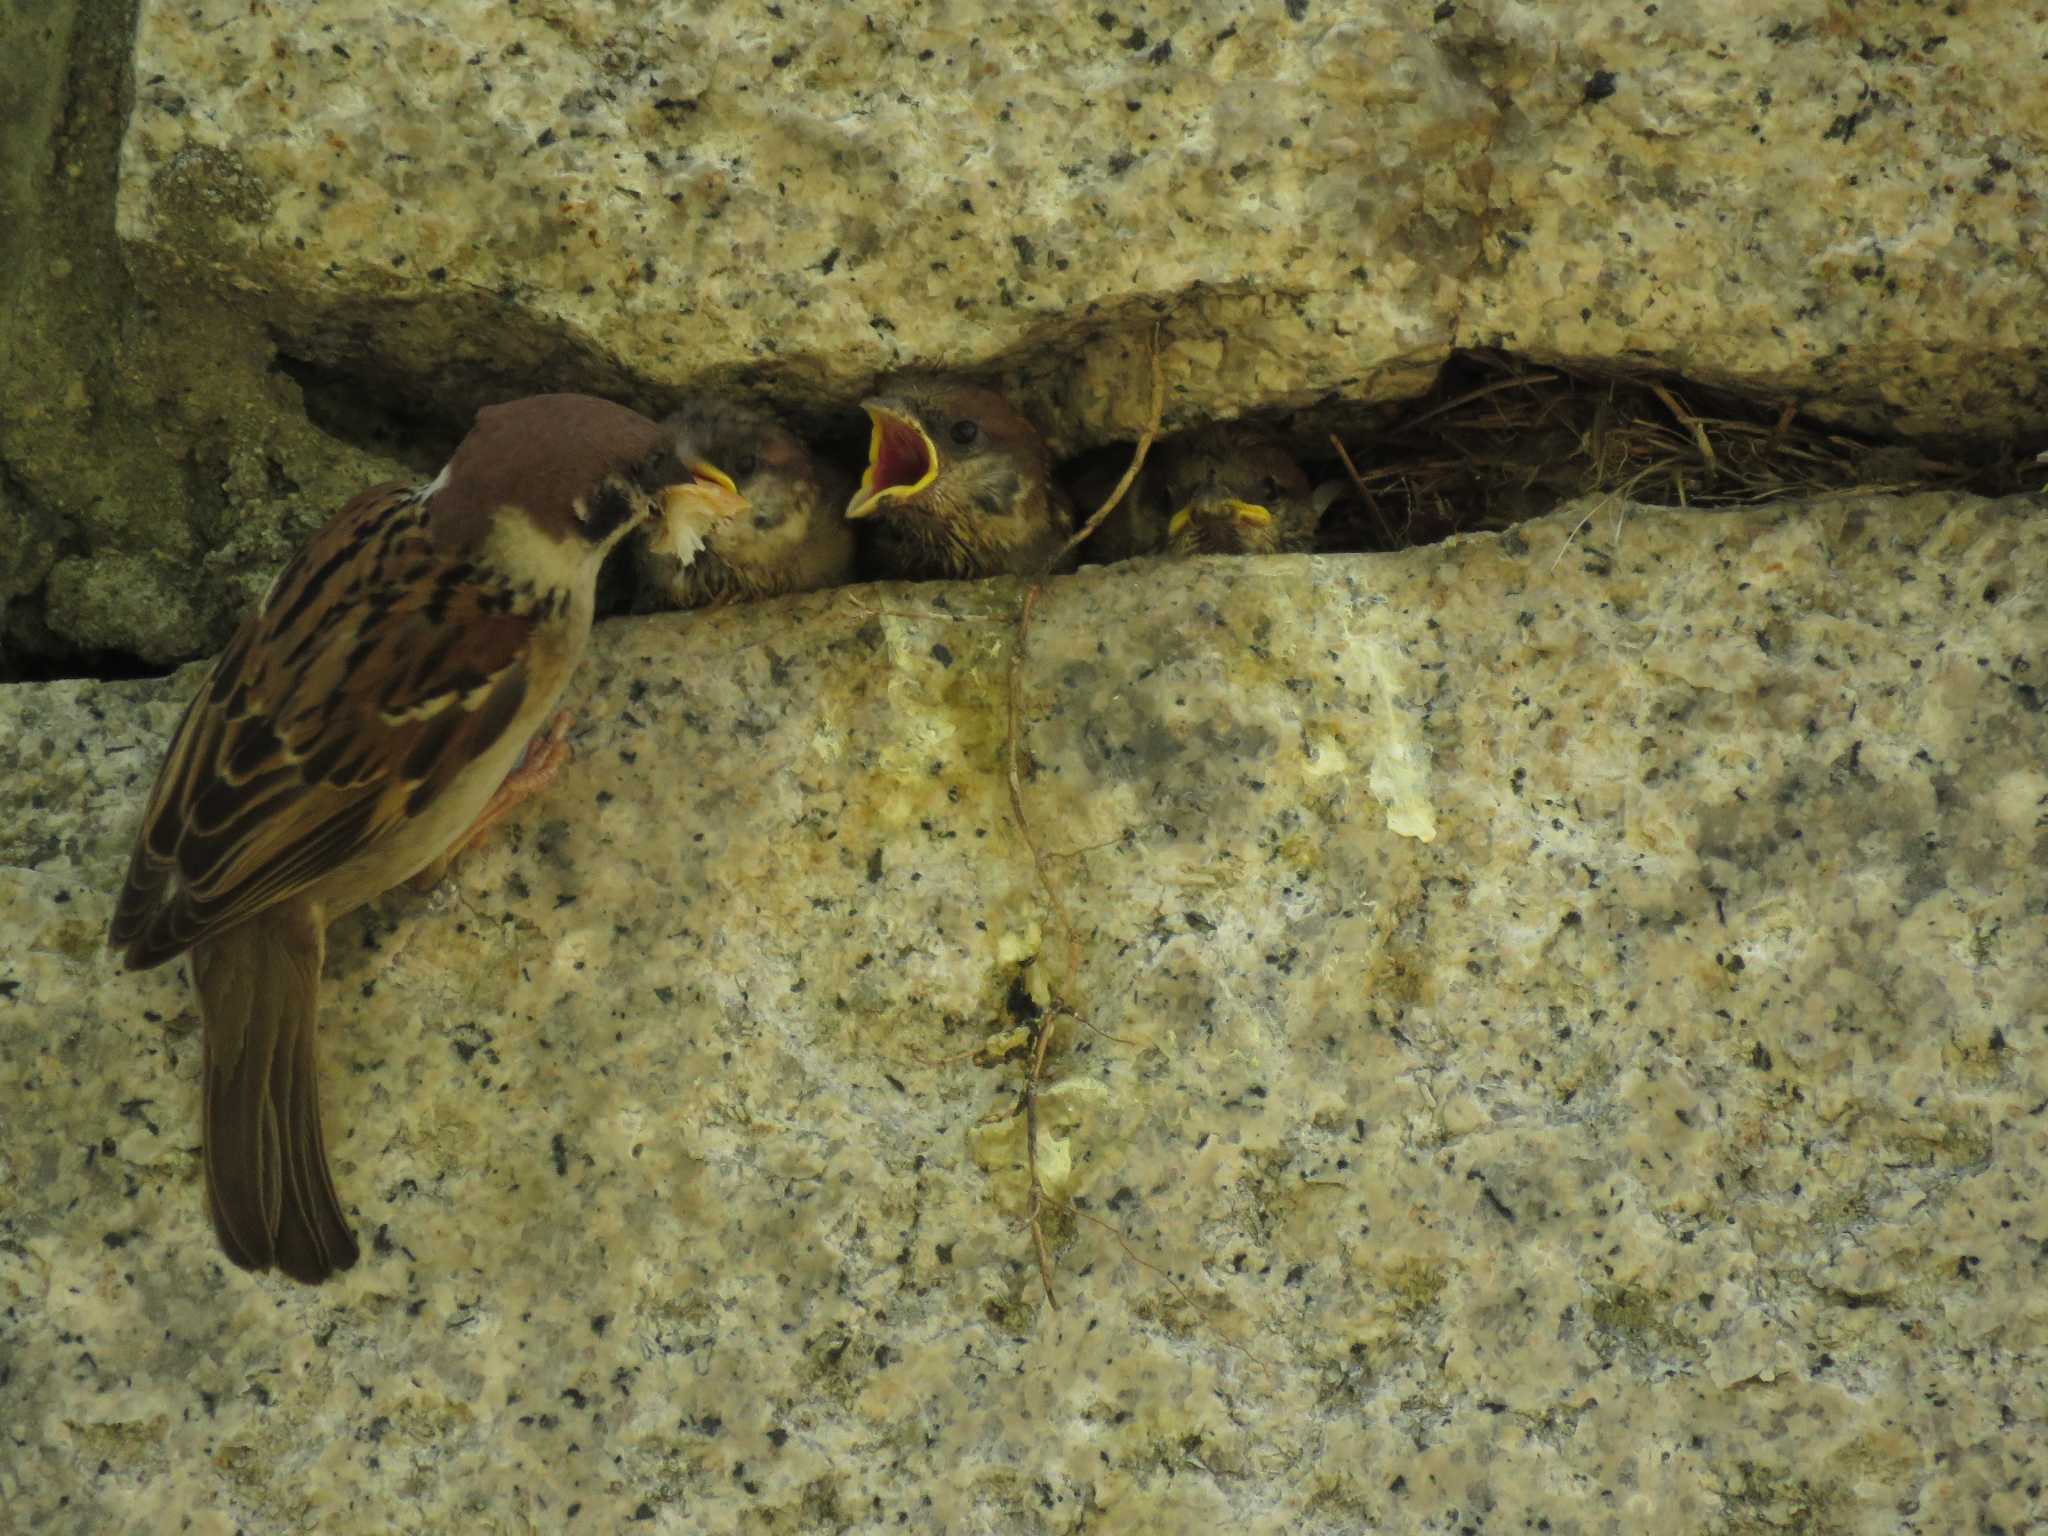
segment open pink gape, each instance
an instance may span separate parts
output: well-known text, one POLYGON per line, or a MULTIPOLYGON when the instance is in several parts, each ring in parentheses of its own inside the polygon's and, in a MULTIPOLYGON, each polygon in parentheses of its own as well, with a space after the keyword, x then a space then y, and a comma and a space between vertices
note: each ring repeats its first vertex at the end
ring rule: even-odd
POLYGON ((939 466, 935 448, 919 425, 877 400, 863 402, 872 422, 869 462, 846 516, 857 519, 872 514, 882 502, 913 496, 937 479, 939 466))
POLYGON ((864 489, 871 492, 914 485, 926 475, 931 468, 929 451, 921 433, 908 423, 887 415, 879 415, 876 422, 876 442, 864 489))

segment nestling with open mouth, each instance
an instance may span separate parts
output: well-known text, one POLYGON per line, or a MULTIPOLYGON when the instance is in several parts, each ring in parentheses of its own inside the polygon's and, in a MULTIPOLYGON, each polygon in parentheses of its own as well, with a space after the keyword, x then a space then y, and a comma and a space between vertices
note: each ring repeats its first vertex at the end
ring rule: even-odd
POLYGON ((1036 429, 1001 396, 981 386, 940 376, 907 373, 888 380, 862 405, 872 424, 869 463, 845 515, 853 521, 873 519, 863 547, 863 562, 873 576, 912 579, 969 579, 998 574, 1037 575, 1071 564, 1061 550, 1073 527, 1072 503, 1052 479, 1050 453, 1036 429))

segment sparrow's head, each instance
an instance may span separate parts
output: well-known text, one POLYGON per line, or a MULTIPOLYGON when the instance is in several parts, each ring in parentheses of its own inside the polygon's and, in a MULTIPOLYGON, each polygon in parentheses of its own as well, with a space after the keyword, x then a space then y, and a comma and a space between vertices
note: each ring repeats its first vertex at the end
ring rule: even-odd
POLYGON ((628 531, 653 518, 656 541, 694 552, 705 531, 739 506, 729 487, 703 483, 678 457, 664 429, 635 411, 595 397, 575 394, 538 395, 484 408, 440 475, 426 489, 438 535, 455 547, 495 550, 501 562, 516 567, 552 565, 567 557, 593 568, 628 531))
POLYGON ((1293 457, 1281 444, 1244 428, 1215 428, 1195 434, 1168 453, 1164 471, 1165 491, 1172 509, 1167 531, 1167 551, 1172 554, 1258 554, 1305 546, 1316 522, 1312 485, 1293 457))
POLYGON ((726 492, 732 503, 731 515, 721 515, 705 536, 707 551, 743 577, 772 571, 796 561, 819 532, 845 538, 837 507, 824 505, 826 494, 822 473, 804 442, 769 414, 741 404, 702 398, 685 404, 662 423, 671 435, 676 458, 708 490, 698 493, 708 498, 726 492))
POLYGON ((881 514, 902 522, 929 521, 956 527, 1016 517, 1034 498, 1042 504, 1050 482, 1050 453, 1036 429, 999 394, 963 381, 928 375, 903 375, 887 381, 879 393, 861 403, 871 422, 869 462, 845 515, 852 520, 881 514))

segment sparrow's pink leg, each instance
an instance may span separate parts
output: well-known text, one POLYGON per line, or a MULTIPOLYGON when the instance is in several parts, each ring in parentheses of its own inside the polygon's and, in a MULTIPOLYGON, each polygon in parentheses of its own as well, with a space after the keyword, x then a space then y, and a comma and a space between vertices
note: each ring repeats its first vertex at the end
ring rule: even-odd
POLYGON ((455 840, 448 850, 411 879, 410 885, 418 891, 431 890, 445 875, 458 857, 481 842, 493 826, 525 801, 546 789, 572 754, 566 735, 574 718, 567 712, 557 712, 546 728, 531 739, 519 761, 503 781, 470 828, 455 840))

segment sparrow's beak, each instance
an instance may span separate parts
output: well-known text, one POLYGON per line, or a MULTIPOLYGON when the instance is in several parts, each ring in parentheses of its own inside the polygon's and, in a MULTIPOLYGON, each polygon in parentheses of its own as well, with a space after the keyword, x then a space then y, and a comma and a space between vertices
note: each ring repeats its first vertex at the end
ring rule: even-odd
POLYGON ((750 505, 726 474, 707 461, 693 460, 685 462, 693 480, 664 487, 658 497, 662 525, 649 541, 656 550, 670 554, 687 564, 699 549, 706 534, 720 523, 748 511, 750 505))
MULTIPOLYGON (((1240 537, 1249 529, 1270 526, 1274 515, 1264 506, 1230 498, 1213 502, 1193 503, 1177 511, 1169 522, 1168 539, 1179 539, 1199 516, 1207 529, 1219 534, 1240 537)), ((1218 541, 1202 540, 1206 544, 1218 541)))
POLYGON ((939 471, 939 456, 927 433, 915 419, 890 402, 878 397, 861 402, 872 421, 869 461, 857 491, 845 513, 850 520, 871 516, 883 502, 913 497, 933 483, 939 471))

